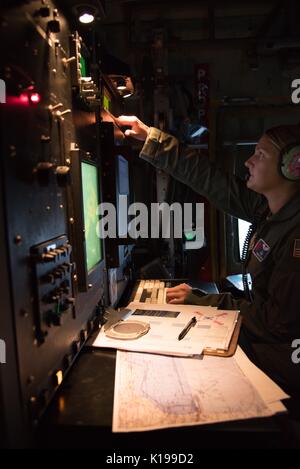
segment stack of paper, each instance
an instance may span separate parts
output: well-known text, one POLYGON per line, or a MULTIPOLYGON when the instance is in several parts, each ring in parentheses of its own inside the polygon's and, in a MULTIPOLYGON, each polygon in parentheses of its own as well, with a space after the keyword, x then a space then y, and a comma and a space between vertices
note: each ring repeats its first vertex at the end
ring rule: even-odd
POLYGON ((134 340, 123 340, 112 338, 106 336, 103 327, 93 345, 97 347, 106 347, 134 351, 187 356, 200 355, 204 348, 227 350, 235 327, 238 316, 238 311, 223 311, 210 307, 191 305, 158 305, 139 303, 131 303, 128 307, 133 313, 125 319, 136 319, 150 324, 150 330, 146 335, 134 340), (196 325, 192 327, 182 340, 178 340, 178 336, 192 317, 196 317, 196 325))
POLYGON ((171 427, 206 424, 261 417, 267 417, 279 412, 284 412, 285 408, 280 401, 288 396, 272 381, 252 364, 238 347, 235 357, 227 358, 204 356, 203 360, 188 358, 180 358, 128 352, 118 352, 115 379, 114 408, 113 415, 113 431, 118 432, 143 431, 171 427))

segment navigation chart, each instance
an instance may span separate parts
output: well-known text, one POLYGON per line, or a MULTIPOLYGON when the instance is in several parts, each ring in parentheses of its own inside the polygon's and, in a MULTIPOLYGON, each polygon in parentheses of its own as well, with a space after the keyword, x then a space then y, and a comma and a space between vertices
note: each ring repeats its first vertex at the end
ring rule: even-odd
POLYGON ((234 420, 267 416, 272 414, 267 406, 253 386, 243 373, 233 358, 211 357, 206 357, 202 359, 170 357, 157 355, 118 351, 116 371, 113 425, 113 431, 118 432, 139 431, 188 425, 195 425, 234 420))

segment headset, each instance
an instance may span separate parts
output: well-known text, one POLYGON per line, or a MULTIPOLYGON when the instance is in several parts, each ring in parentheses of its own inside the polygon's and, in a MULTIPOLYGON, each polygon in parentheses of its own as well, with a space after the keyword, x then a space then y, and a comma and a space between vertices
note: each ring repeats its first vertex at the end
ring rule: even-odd
POLYGON ((290 181, 300 181, 300 142, 294 142, 296 143, 291 143, 283 147, 280 152, 279 163, 279 171, 282 176, 286 179, 290 181))

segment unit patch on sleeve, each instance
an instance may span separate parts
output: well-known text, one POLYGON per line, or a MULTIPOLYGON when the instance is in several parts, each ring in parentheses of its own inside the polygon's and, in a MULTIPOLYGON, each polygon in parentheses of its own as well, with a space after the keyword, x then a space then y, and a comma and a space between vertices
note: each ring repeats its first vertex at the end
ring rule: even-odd
POLYGON ((269 253, 271 248, 270 247, 263 239, 259 239, 255 245, 252 251, 252 252, 259 261, 261 262, 267 257, 269 253))
POLYGON ((300 258, 300 239, 295 239, 294 242, 293 257, 300 258))

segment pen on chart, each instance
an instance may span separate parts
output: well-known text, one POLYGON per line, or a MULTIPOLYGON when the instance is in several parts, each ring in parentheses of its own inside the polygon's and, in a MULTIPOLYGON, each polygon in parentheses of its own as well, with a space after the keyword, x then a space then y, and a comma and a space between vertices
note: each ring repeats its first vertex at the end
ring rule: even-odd
POLYGON ((182 340, 186 335, 191 328, 192 327, 196 324, 197 320, 195 316, 187 323, 187 324, 184 328, 180 333, 178 337, 178 340, 182 340))

